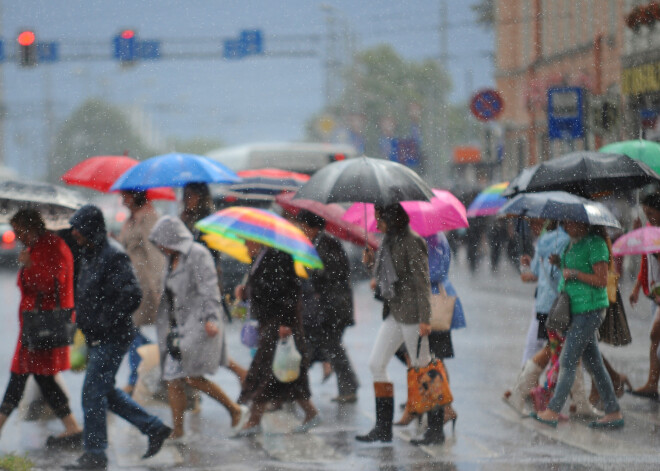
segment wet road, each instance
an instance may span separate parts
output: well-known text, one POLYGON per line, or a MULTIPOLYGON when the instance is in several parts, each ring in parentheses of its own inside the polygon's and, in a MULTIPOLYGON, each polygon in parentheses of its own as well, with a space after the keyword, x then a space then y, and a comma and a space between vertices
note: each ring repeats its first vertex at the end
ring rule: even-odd
MULTIPOLYGON (((494 276, 486 265, 473 277, 466 271, 465 264, 453 263, 451 277, 464 304, 468 327, 453 334, 456 358, 447 361, 458 418, 455 433, 446 425, 447 439, 445 445, 417 448, 408 443, 418 430, 415 424, 396 430, 392 444, 359 444, 353 439, 354 434, 368 431, 374 420, 374 401, 367 361, 374 337, 380 322, 380 305, 372 299, 364 282, 356 287, 357 326, 348 330, 345 339, 363 385, 357 404, 337 405, 329 400, 336 395, 335 377, 322 384, 320 365, 315 365, 310 373, 313 398, 323 417, 323 424, 306 435, 294 435, 285 433, 301 421, 301 413, 286 410, 268 414, 264 420, 265 434, 254 438, 230 439, 229 415, 217 404, 207 398, 203 400, 201 413, 186 415, 187 437, 185 444, 167 445, 159 455, 147 461, 139 460, 147 441, 133 428, 116 417, 110 418, 110 469, 299 470, 476 470, 625 469, 632 470, 660 468, 660 404, 626 395, 620 401, 627 425, 623 430, 606 432, 589 430, 583 421, 562 422, 556 430, 519 417, 500 400, 502 392, 513 383, 518 372, 524 340, 531 314, 533 287, 521 285, 513 269, 502 262, 500 271, 494 276)), ((59 421, 24 422, 16 412, 6 425, 0 438, 0 453, 25 453, 36 462, 37 469, 53 470, 77 457, 77 452, 46 452, 42 447, 47 435, 61 431, 59 421)), ((633 385, 638 387, 645 381, 648 368, 648 331, 651 319, 648 303, 643 300, 637 309, 628 311, 634 344, 619 348, 604 347, 603 351, 617 369, 628 375, 633 385)), ((4 390, 17 331, 16 320, 17 293, 12 272, 2 271, 0 275, 2 330, 0 334, 0 353, 4 365, 0 369, 0 389, 4 390)), ((228 332, 231 355, 245 366, 249 361, 249 351, 238 342, 240 326, 234 322, 228 332)), ((405 368, 393 360, 388 370, 395 384, 395 398, 397 405, 406 398, 405 368)), ((72 408, 76 416, 81 417, 79 395, 83 375, 68 372, 63 376, 73 397, 72 408)), ((235 398, 239 390, 238 381, 226 370, 221 370, 213 378, 235 398)), ((149 409, 170 423, 169 410, 163 405, 149 405, 149 409)), ((124 384, 126 369, 121 367, 118 384, 124 384)), ((624 286, 625 298, 630 286, 624 286)))

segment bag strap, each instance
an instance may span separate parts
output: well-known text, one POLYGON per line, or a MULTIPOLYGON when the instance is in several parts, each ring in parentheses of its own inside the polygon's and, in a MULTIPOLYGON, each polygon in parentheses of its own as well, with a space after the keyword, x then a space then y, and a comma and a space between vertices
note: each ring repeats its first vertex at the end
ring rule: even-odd
POLYGON ((428 335, 426 336, 422 337, 418 337, 416 357, 415 359, 418 366, 419 364, 420 351, 423 343, 425 342, 426 349, 429 353, 429 358, 431 359, 433 358, 430 351, 430 346, 429 339, 428 335))

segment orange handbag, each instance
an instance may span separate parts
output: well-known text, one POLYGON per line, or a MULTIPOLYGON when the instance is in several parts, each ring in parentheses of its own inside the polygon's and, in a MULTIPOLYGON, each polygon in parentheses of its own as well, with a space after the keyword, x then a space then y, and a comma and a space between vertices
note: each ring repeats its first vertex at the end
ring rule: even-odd
MULTIPOLYGON (((410 367, 407 373, 408 395, 408 400, 407 409, 411 412, 418 414, 422 414, 435 408, 441 406, 451 403, 453 399, 443 362, 439 359, 432 359, 430 363, 423 367, 410 367)), ((424 342, 423 339, 418 345, 417 359, 419 357, 420 344, 424 342)), ((428 337, 425 337, 427 347, 428 349, 428 337)))

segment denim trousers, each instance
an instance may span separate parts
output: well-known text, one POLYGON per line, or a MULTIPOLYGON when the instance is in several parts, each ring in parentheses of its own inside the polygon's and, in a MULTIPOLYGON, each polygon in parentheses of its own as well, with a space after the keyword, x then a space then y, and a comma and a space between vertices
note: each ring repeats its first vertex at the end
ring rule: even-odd
POLYGON ((575 378, 579 359, 582 358, 584 366, 594 379, 596 387, 604 405, 604 413, 609 414, 620 410, 615 394, 611 379, 604 366, 601 354, 599 350, 596 332, 603 320, 603 309, 573 315, 559 359, 559 374, 553 396, 547 407, 556 413, 560 412, 567 399, 575 378))
POLYGON ((108 343, 89 347, 87 369, 82 391, 82 404, 84 416, 84 448, 86 452, 103 454, 107 446, 107 411, 109 410, 132 424, 144 434, 150 436, 163 427, 162 421, 156 417, 149 414, 123 391, 115 387, 115 377, 123 357, 126 353, 128 346, 122 344, 108 343))
POLYGON ((137 351, 139 347, 151 343, 151 341, 141 333, 139 329, 136 329, 136 333, 130 346, 128 354, 128 362, 130 370, 128 385, 135 386, 138 378, 138 368, 141 361, 141 357, 137 351))

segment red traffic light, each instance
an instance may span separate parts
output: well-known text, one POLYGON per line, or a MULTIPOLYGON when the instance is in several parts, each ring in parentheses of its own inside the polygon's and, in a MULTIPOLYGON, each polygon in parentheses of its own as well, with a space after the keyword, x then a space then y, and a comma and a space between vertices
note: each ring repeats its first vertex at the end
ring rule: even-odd
POLYGON ((17 41, 20 46, 30 46, 34 44, 36 40, 36 37, 34 32, 30 31, 23 31, 17 36, 17 41))
POLYGON ((135 32, 132 30, 123 30, 120 35, 122 39, 130 39, 135 37, 135 32))

